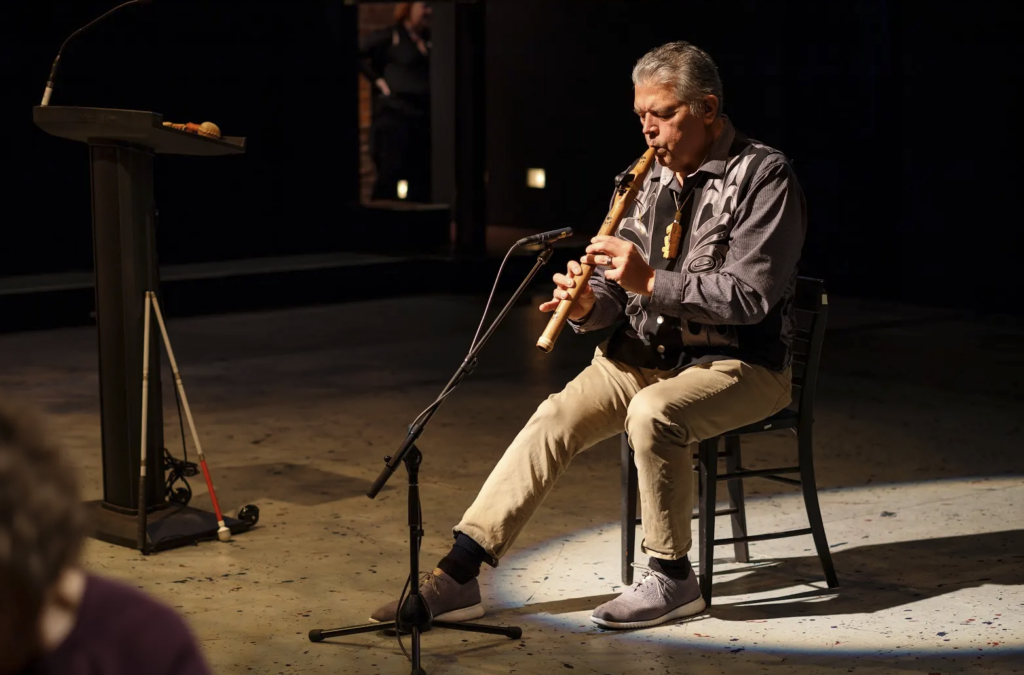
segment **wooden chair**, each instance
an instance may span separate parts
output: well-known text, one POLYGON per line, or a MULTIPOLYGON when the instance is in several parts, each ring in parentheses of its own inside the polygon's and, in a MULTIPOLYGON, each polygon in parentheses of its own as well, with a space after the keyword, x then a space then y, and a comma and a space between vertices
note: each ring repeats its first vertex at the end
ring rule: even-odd
MULTIPOLYGON (((813 465, 813 410, 819 363, 827 316, 827 297, 822 280, 799 277, 797 284, 794 304, 798 329, 793 347, 792 381, 793 385, 793 404, 769 418, 703 441, 694 457, 699 462, 699 487, 698 506, 692 517, 699 520, 699 581, 702 594, 709 607, 712 602, 713 555, 715 546, 733 545, 736 562, 749 562, 749 542, 812 534, 828 587, 835 588, 838 584, 820 512, 813 465), (747 532, 743 480, 748 478, 761 478, 801 488, 810 527, 800 529, 751 535, 747 532), (794 466, 752 470, 742 468, 741 436, 785 429, 790 429, 797 439, 798 464, 794 466), (732 538, 715 539, 715 517, 731 515, 732 538), (719 481, 727 482, 729 508, 716 511, 716 488, 719 481), (718 460, 725 458, 726 472, 718 474, 718 460), (719 452, 719 439, 724 440, 725 452, 719 452), (799 479, 788 478, 783 474, 799 474, 799 479)), ((621 459, 622 582, 629 586, 633 580, 633 557, 636 527, 643 521, 637 517, 637 473, 627 435, 621 435, 621 459)))

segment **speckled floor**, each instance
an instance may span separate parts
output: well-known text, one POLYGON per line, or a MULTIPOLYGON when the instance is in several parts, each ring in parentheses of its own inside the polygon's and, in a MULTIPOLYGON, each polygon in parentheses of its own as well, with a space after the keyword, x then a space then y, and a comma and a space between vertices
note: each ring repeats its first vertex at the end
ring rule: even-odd
MULTIPOLYGON (((618 591, 618 452, 614 439, 579 457, 499 569, 482 573, 489 622, 523 627, 522 640, 434 630, 422 639, 428 673, 808 673, 1024 673, 1024 320, 833 300, 816 421, 816 458, 823 510, 841 587, 826 590, 808 537, 751 544, 752 564, 735 565, 729 548, 717 549, 715 604, 708 614, 683 623, 630 633, 606 632, 587 622, 588 611, 618 591)), ((134 583, 179 609, 192 624, 216 673, 407 673, 409 668, 395 639, 372 633, 310 644, 308 629, 362 623, 373 608, 400 592, 407 563, 404 473, 397 474, 375 501, 363 495, 411 421, 436 395, 464 354, 483 306, 478 298, 432 297, 170 322, 169 329, 222 505, 232 514, 245 503, 261 507, 260 525, 229 543, 211 542, 148 556, 91 540, 85 553, 89 568, 134 583)), ((425 454, 421 477, 425 522, 424 565, 431 565, 448 549, 450 531, 503 449, 538 403, 586 364, 597 337, 564 337, 550 356, 533 347, 545 319, 526 307, 515 310, 484 353, 479 368, 437 414, 420 444, 425 454)), ((87 499, 101 497, 95 335, 88 329, 0 336, 0 390, 38 403, 77 456, 87 499)), ((750 531, 802 526, 801 500, 780 485, 749 483, 750 531)), ((750 441, 745 456, 755 469, 791 455, 793 446, 784 433, 750 441)), ((165 375, 167 446, 180 455, 176 415, 165 375)), ((199 480, 193 505, 209 509, 209 498, 199 480)))

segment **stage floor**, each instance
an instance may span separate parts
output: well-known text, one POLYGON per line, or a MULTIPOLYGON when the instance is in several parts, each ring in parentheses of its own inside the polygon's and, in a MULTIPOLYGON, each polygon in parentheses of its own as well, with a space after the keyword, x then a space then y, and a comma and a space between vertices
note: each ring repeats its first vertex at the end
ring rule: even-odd
MULTIPOLYGON (((733 565, 731 547, 717 549, 715 604, 707 614, 684 623, 625 633, 602 631, 588 621, 590 609, 621 591, 618 564, 618 444, 613 439, 578 457, 499 568, 481 574, 489 622, 523 627, 522 640, 440 631, 423 636, 424 665, 429 673, 781 673, 1024 673, 1024 414, 1024 320, 832 299, 816 420, 816 457, 823 512, 841 588, 825 589, 809 537, 751 544, 752 564, 733 565)), ((409 670, 395 639, 372 633, 312 645, 308 630, 363 623, 371 610, 401 592, 407 563, 405 476, 400 470, 375 501, 364 495, 415 416, 431 402, 464 356, 484 305, 480 298, 428 296, 282 311, 173 320, 168 329, 222 505, 231 516, 246 503, 260 507, 260 525, 229 543, 212 542, 149 556, 90 540, 84 553, 89 569, 128 581, 177 608, 190 621, 216 674, 405 673, 409 670)), ((587 363, 599 336, 563 336, 550 356, 533 347, 546 319, 525 305, 513 311, 482 355, 480 366, 436 416, 422 439, 421 487, 425 523, 424 566, 431 567, 451 543, 451 530, 506 446, 539 402, 587 363)), ((101 498, 96 343, 93 330, 84 328, 0 336, 0 393, 38 404, 78 459, 86 499, 101 498)), ((802 501, 785 487, 748 481, 750 531, 803 526, 802 501)), ((754 469, 793 457, 794 445, 782 432, 745 442, 745 457, 754 469)), ((181 444, 169 373, 164 373, 166 446, 180 458, 181 444)), ((203 480, 195 478, 193 506, 211 508, 203 480)))

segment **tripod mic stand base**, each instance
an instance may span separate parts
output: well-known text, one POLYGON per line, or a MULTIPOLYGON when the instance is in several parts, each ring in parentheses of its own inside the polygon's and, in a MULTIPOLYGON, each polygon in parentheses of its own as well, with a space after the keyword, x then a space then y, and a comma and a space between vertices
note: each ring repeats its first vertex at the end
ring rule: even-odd
POLYGON ((429 608, 419 593, 406 597, 395 621, 375 622, 334 629, 312 629, 308 635, 310 641, 316 643, 332 637, 379 631, 410 634, 412 645, 412 675, 427 675, 421 667, 422 650, 419 642, 422 634, 436 628, 505 636, 511 639, 520 639, 523 631, 518 627, 504 627, 478 624, 437 621, 433 620, 429 608))
MULTIPOLYGON (((400 631, 397 620, 388 622, 370 623, 334 629, 314 629, 309 631, 308 637, 311 642, 320 642, 328 638, 386 630, 400 631)), ((502 635, 511 639, 520 639, 522 635, 522 629, 518 627, 505 627, 468 623, 461 623, 438 621, 433 622, 418 632, 423 633, 428 632, 432 627, 478 633, 502 635)), ((402 630, 402 634, 411 634, 410 630, 402 630)))

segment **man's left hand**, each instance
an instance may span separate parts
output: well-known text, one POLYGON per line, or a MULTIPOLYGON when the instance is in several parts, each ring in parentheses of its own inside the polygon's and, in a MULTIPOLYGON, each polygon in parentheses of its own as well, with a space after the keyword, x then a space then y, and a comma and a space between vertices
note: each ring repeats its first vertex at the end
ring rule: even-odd
POLYGON ((626 290, 641 295, 650 296, 653 291, 655 270, 647 264, 642 255, 631 243, 613 236, 597 236, 592 239, 592 243, 586 249, 586 255, 581 258, 582 263, 598 266, 608 266, 612 269, 605 271, 605 278, 616 283, 626 290))

